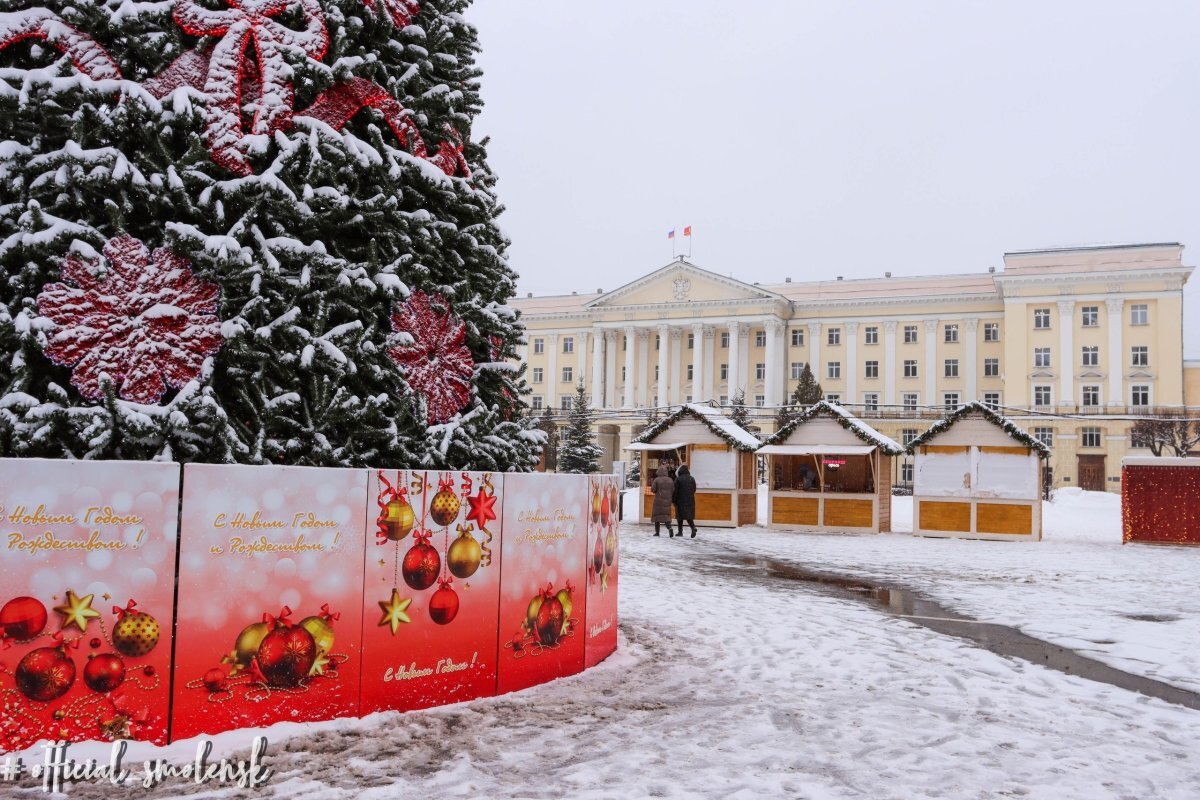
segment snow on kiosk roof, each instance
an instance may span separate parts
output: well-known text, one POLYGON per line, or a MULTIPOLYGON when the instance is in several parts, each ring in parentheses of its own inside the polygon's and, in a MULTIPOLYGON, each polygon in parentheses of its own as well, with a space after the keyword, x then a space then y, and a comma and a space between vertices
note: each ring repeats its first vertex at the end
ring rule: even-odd
POLYGON ((839 405, 828 401, 819 401, 798 415, 765 440, 764 445, 771 447, 783 446, 795 431, 802 425, 822 416, 831 418, 866 444, 880 449, 885 455, 894 456, 904 454, 904 448, 892 439, 881 433, 851 414, 839 405))
POLYGON ((681 420, 689 418, 698 420, 720 438, 735 449, 747 452, 754 452, 761 444, 760 440, 715 408, 689 402, 659 422, 649 427, 634 439, 634 443, 649 443, 681 420))
POLYGON ((936 423, 924 433, 915 438, 907 447, 907 452, 913 454, 922 446, 931 444, 933 440, 945 434, 958 423, 965 419, 982 419, 1001 429, 1007 436, 1020 444, 1038 453, 1041 458, 1048 458, 1050 453, 1049 447, 1007 418, 999 414, 988 406, 976 401, 962 406, 936 423))

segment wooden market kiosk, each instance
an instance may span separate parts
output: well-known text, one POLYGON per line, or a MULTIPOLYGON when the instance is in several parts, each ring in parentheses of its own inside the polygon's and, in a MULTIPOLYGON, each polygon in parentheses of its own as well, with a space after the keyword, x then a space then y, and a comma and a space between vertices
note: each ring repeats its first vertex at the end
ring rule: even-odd
POLYGON ((665 464, 670 470, 686 463, 696 481, 696 525, 729 528, 756 522, 756 460, 754 452, 761 444, 758 439, 715 408, 696 404, 687 404, 678 410, 645 430, 627 449, 641 454, 642 509, 641 520, 646 523, 650 519, 653 500, 647 493, 660 465, 665 464))
POLYGON ((768 527, 808 531, 877 532, 891 530, 891 458, 905 452, 899 444, 850 414, 838 405, 823 401, 814 405, 783 426, 757 452, 768 457, 768 527))
POLYGON ((1027 541, 1041 540, 1042 533, 1041 495, 1043 460, 1049 453, 1048 447, 988 407, 976 402, 961 407, 912 441, 907 449, 914 455, 913 535, 1027 541))

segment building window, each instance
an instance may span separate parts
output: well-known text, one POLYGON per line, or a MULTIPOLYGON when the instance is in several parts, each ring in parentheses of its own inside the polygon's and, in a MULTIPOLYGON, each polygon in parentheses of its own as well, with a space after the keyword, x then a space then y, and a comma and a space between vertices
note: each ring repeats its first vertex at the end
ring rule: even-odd
POLYGON ((1150 387, 1147 385, 1135 385, 1131 387, 1131 404, 1134 406, 1149 406, 1150 387))
POLYGON ((1048 447, 1052 447, 1054 439, 1054 429, 1051 427, 1034 427, 1033 434, 1035 439, 1048 447))
POLYGON ((660 377, 660 369, 659 365, 654 365, 654 381, 657 383, 660 377))
POLYGON ((1102 446, 1102 438, 1101 429, 1097 427, 1082 428, 1081 437, 1081 446, 1087 448, 1098 448, 1102 446))
POLYGON ((914 393, 904 393, 902 396, 902 403, 905 411, 915 411, 918 406, 918 394, 914 393))
POLYGON ((919 429, 902 429, 901 444, 906 447, 912 443, 919 435, 919 429))
POLYGON ((543 382, 543 374, 544 376, 543 368, 539 367, 534 367, 536 368, 532 368, 532 383, 539 384, 543 382))
POLYGON ((687 380, 693 380, 694 376, 694 365, 689 363, 686 367, 686 376, 687 380))
POLYGON ((901 482, 907 484, 911 484, 913 480, 914 464, 910 461, 906 461, 901 464, 901 482))
POLYGON ((657 334, 655 336, 655 344, 654 348, 656 351, 660 349, 661 345, 661 335, 657 334))
POLYGON ((1100 406, 1100 387, 1097 385, 1084 385, 1082 391, 1082 406, 1100 406))
POLYGON ((833 346, 840 345, 840 328, 829 328, 827 332, 827 344, 833 346))
POLYGON ((867 410, 878 410, 879 404, 879 393, 866 393, 864 396, 864 405, 867 410))
POLYGON ((946 359, 944 363, 944 377, 949 378, 955 378, 959 377, 959 363, 958 359, 946 359))
POLYGON ((918 368, 916 360, 904 360, 903 372, 904 378, 914 378, 918 377, 918 368))
POLYGON ((1052 397, 1052 387, 1047 385, 1034 386, 1034 406, 1050 406, 1053 404, 1052 397))
POLYGON ((999 377, 1000 368, 999 367, 999 358, 984 358, 984 377, 999 377))
POLYGON ((533 350, 534 354, 544 354, 545 340, 541 338, 535 338, 533 341, 533 350))
POLYGON ((1131 325, 1142 326, 1148 324, 1148 304, 1134 304, 1130 306, 1131 314, 1131 325))
POLYGON ((1099 323, 1099 306, 1082 306, 1082 327, 1098 327, 1099 323))
POLYGON ((1034 310, 1034 329, 1042 330, 1051 328, 1050 312, 1050 308, 1040 308, 1034 310))
POLYGON ((803 374, 804 362, 791 362, 790 367, 790 376, 792 380, 799 380, 803 374))
POLYGON ((574 404, 574 395, 564 395, 560 397, 560 409, 564 411, 572 411, 574 404))
POLYGON ((685 403, 689 403, 693 402, 693 396, 689 394, 690 395, 686 395, 685 403))
POLYGON ((531 398, 531 410, 542 410, 544 406, 544 398, 540 395, 533 395, 531 398))
POLYGON ((755 338, 755 343, 756 347, 762 348, 766 346, 766 331, 756 331, 755 338))
POLYGON ((791 332, 791 346, 804 346, 804 333, 802 329, 793 329, 791 332))
POLYGON ((871 326, 865 328, 864 339, 866 345, 878 345, 878 327, 871 326))
POLYGON ((827 364, 827 377, 830 379, 840 379, 841 367, 841 362, 832 361, 827 364))
POLYGON ((573 367, 569 366, 564 366, 562 369, 562 383, 569 383, 573 382, 573 367))
POLYGON ((956 392, 948 392, 943 394, 944 403, 943 403, 946 409, 951 410, 958 408, 960 404, 960 395, 956 392))
POLYGON ((984 323, 984 342, 998 342, 1000 339, 1000 334, 999 323, 984 323))
POLYGON ((869 360, 865 362, 865 377, 869 379, 877 379, 879 376, 879 362, 876 360, 869 360))
POLYGON ((620 380, 623 384, 626 380, 626 367, 623 365, 620 370, 620 380))
POLYGON ((918 343, 918 326, 914 325, 904 325, 904 344, 913 344, 918 343))
POLYGON ((720 365, 719 375, 721 380, 728 380, 728 363, 724 363, 720 365))
POLYGON ((946 324, 944 328, 944 339, 945 343, 957 343, 959 340, 959 332, 957 324, 946 324))
POLYGON ((755 372, 756 380, 765 380, 766 374, 766 370, 765 363, 756 363, 755 368, 755 372))
POLYGON ((1047 347, 1039 347, 1035 349, 1035 367, 1043 368, 1047 368, 1051 366, 1051 348, 1047 347))
POLYGON ((574 337, 563 337, 562 342, 562 353, 569 354, 574 352, 574 337))
POLYGON ((721 332, 720 339, 720 347, 728 349, 730 342, 730 337, 728 332, 721 332))
POLYGON ((1131 349, 1131 365, 1135 367, 1149 367, 1148 346, 1133 346, 1131 349))
POLYGON ((983 400, 984 404, 994 409, 998 409, 1000 405, 1000 392, 985 392, 983 400))
POLYGON ((754 403, 755 407, 761 408, 765 406, 765 395, 754 395, 754 403))
POLYGON ((1099 367, 1099 346, 1086 346, 1082 348, 1082 366, 1087 367, 1099 367))
POLYGON ((838 393, 828 393, 825 397, 826 401, 834 403, 840 404, 841 400, 841 395, 838 393))
POLYGON ((695 346, 695 337, 694 333, 689 333, 687 336, 687 349, 693 350, 695 346))
POLYGON ((723 406, 728 405, 728 401, 729 399, 727 395, 721 395, 719 398, 719 404, 723 406))

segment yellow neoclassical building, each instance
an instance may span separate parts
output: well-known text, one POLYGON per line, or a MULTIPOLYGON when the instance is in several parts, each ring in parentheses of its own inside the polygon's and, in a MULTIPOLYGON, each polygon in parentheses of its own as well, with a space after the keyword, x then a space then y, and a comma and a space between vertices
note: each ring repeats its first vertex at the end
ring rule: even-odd
MULTIPOLYGON (((995 405, 1051 446, 1054 485, 1119 490, 1120 458, 1131 450, 1131 417, 1200 406, 1200 363, 1183 361, 1183 287, 1194 268, 1184 265, 1180 243, 1155 243, 1006 252, 1003 269, 974 274, 785 282, 770 284, 747 282, 679 259, 613 291, 514 299, 527 329, 526 361, 534 408, 568 409, 580 381, 586 386, 607 460, 619 459, 652 408, 665 409, 684 402, 726 402, 742 390, 756 426, 772 431, 774 411, 792 391, 805 364, 810 364, 827 397, 868 418, 880 431, 904 443, 922 432, 949 407, 977 399, 995 405)), ((897 458, 894 482, 909 482, 911 464, 897 458)))

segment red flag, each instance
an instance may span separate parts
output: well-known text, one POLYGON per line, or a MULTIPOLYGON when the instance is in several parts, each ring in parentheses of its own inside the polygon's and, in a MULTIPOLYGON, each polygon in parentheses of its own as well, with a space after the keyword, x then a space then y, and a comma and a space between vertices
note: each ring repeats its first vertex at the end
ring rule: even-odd
POLYGON ((692 237, 692 227, 687 225, 684 229, 683 234, 684 237, 692 237))

